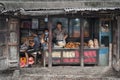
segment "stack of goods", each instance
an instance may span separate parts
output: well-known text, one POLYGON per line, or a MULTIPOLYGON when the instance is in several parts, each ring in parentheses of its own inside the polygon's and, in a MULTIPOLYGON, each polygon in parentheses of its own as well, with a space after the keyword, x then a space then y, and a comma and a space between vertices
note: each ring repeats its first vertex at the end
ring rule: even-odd
POLYGON ((25 67, 25 66, 27 62, 27 61, 26 57, 21 57, 20 60, 20 67, 25 67))
POLYGON ((65 48, 78 48, 80 45, 80 43, 78 42, 68 42, 65 46, 65 48))
POLYGON ((99 43, 97 39, 94 39, 94 48, 99 48, 99 43))
POLYGON ((93 40, 89 40, 88 43, 88 47, 93 48, 99 48, 99 44, 97 39, 94 39, 94 42, 93 40))
POLYGON ((20 67, 24 68, 22 67, 28 67, 28 65, 33 65, 34 63, 34 58, 33 57, 29 57, 28 59, 28 63, 27 65, 27 61, 26 57, 21 57, 20 60, 20 67))
POLYGON ((29 57, 28 62, 30 65, 34 64, 34 58, 33 57, 29 57))
POLYGON ((33 37, 21 37, 21 43, 24 43, 26 40, 31 41, 35 38, 33 37))
POLYGON ((94 44, 93 40, 89 40, 88 43, 88 47, 90 48, 94 48, 94 44))

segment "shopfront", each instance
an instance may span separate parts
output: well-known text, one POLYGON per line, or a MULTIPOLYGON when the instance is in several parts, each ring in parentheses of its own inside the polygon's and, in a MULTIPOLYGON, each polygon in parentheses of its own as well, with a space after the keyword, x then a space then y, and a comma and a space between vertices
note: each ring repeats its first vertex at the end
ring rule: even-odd
MULTIPOLYGON (((88 66, 107 66, 111 65, 112 57, 112 46, 113 40, 114 30, 116 30, 115 26, 117 22, 115 21, 117 21, 111 12, 109 14, 109 10, 102 10, 106 12, 105 13, 101 13, 103 12, 99 10, 97 11, 89 11, 89 9, 86 13, 86 11, 78 11, 77 13, 73 13, 69 12, 66 14, 63 13, 57 14, 37 16, 27 16, 24 18, 21 17, 20 20, 20 44, 23 43, 26 38, 30 39, 28 40, 33 40, 33 38, 31 35, 32 31, 34 34, 34 32, 40 37, 44 33, 44 29, 46 29, 46 27, 49 31, 49 34, 48 39, 49 37, 48 45, 44 48, 46 49, 41 48, 40 52, 42 55, 42 65, 44 66, 49 65, 47 66, 61 65, 88 66), (59 47, 53 40, 53 32, 56 27, 56 23, 59 22, 61 22, 63 27, 66 31, 68 36, 66 40, 65 39, 66 43, 63 47, 63 45, 59 45, 59 47)), ((32 57, 36 58, 35 56, 32 57)))
POLYGON ((35 38, 30 34, 35 33, 40 37, 38 38, 40 38, 44 32, 45 29, 47 28, 49 32, 48 41, 48 45, 43 49, 41 46, 39 52, 35 52, 37 51, 31 53, 33 58, 34 59, 28 60, 29 62, 33 61, 32 65, 34 65, 39 64, 36 59, 38 55, 36 54, 39 53, 43 56, 41 57, 40 57, 42 65, 51 67, 55 65, 66 66, 66 65, 83 66, 112 66, 112 57, 115 52, 114 59, 114 64, 116 64, 115 68, 118 64, 117 62, 119 59, 119 31, 119 13, 115 14, 115 13, 120 10, 116 9, 99 9, 99 7, 96 11, 96 9, 91 10, 75 9, 54 9, 48 9, 48 13, 47 11, 46 13, 47 9, 39 10, 35 9, 35 11, 33 10, 28 10, 24 11, 18 10, 19 15, 11 16, 9 14, 9 17, 5 18, 5 22, 9 23, 8 24, 7 35, 9 39, 10 40, 6 41, 6 46, 9 52, 10 52, 7 61, 11 61, 10 66, 12 65, 14 67, 18 65, 21 67, 21 65, 25 65, 26 64, 27 60, 26 57, 30 58, 28 57, 30 56, 25 54, 21 56, 21 53, 27 53, 22 50, 21 51, 21 46, 26 40, 26 39, 32 42, 35 38), (56 22, 60 22, 62 23, 62 27, 65 29, 68 36, 65 41, 66 41, 65 45, 61 45, 64 43, 60 43, 60 45, 57 45, 53 40, 53 32, 56 27, 56 22), (15 64, 14 66, 11 64, 15 64), (19 61, 18 59, 19 56, 19 61))

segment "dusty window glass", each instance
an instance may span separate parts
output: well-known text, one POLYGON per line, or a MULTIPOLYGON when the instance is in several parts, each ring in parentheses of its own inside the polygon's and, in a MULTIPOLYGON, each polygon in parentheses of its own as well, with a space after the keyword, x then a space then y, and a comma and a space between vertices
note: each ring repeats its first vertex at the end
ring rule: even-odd
POLYGON ((16 55, 17 51, 17 47, 15 46, 10 46, 9 50, 10 54, 9 53, 10 59, 15 60, 17 59, 17 53, 16 55))
POLYGON ((90 30, 89 26, 90 28, 89 23, 87 20, 84 20, 84 25, 83 23, 84 29, 84 34, 83 32, 84 36, 85 37, 89 37, 90 35, 89 28, 90 30))
POLYGON ((80 37, 80 19, 76 18, 77 19, 71 19, 70 21, 69 32, 69 36, 72 37, 80 37))
POLYGON ((17 43, 17 36, 16 32, 11 32, 10 35, 10 42, 13 43, 17 43))

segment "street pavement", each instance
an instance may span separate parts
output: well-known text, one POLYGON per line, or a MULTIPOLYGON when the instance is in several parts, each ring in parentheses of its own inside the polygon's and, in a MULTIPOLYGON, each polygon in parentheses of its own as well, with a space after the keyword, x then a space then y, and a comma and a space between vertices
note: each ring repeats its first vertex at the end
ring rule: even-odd
POLYGON ((10 70, 2 72, 0 74, 0 80, 120 80, 120 72, 117 72, 115 71, 110 67, 101 66, 97 67, 99 66, 88 67, 72 66, 55 66, 51 68, 45 67, 40 67, 24 68, 19 69, 21 70, 9 71, 10 70))

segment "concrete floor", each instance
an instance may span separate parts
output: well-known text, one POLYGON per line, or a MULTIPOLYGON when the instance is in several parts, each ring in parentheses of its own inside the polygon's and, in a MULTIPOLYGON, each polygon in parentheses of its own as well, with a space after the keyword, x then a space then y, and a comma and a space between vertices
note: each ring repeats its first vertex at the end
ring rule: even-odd
POLYGON ((50 68, 45 67, 41 67, 37 66, 39 67, 26 68, 22 68, 19 70, 13 71, 15 72, 10 71, 6 71, 2 72, 1 71, 0 80, 120 80, 120 72, 115 72, 112 68, 108 67, 101 67, 103 66, 99 67, 95 66, 96 67, 88 67, 72 66, 58 66, 50 68))

